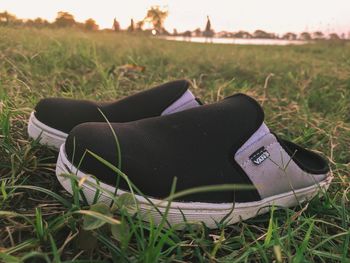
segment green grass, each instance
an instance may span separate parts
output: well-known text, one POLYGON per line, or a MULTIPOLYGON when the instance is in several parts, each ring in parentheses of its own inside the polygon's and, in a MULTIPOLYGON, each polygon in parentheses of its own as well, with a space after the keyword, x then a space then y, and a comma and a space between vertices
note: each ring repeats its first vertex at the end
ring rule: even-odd
POLYGON ((349 192, 350 158, 350 42, 328 42, 302 46, 240 46, 170 42, 149 38, 119 34, 40 30, 0 28, 0 249, 0 262, 225 262, 349 262, 350 218, 349 192), (272 208, 269 214, 230 226, 220 223, 218 230, 210 230, 201 224, 189 224, 181 231, 166 227, 166 220, 158 227, 151 223, 147 224, 131 216, 128 211, 134 205, 132 196, 118 197, 112 207, 96 204, 90 207, 79 201, 79 184, 72 179, 74 190, 73 198, 60 187, 55 175, 55 152, 28 139, 26 132, 27 119, 34 106, 42 97, 55 96, 107 100, 120 98, 160 83, 185 77, 193 81, 193 92, 207 103, 214 102, 234 93, 243 92, 253 96, 262 104, 266 113, 266 121, 271 129, 281 136, 322 153, 329 159, 335 177, 327 194, 321 198, 316 198, 309 203, 292 209, 276 210, 272 208), (117 68, 125 64, 135 64, 146 68, 144 72, 123 75, 117 68))

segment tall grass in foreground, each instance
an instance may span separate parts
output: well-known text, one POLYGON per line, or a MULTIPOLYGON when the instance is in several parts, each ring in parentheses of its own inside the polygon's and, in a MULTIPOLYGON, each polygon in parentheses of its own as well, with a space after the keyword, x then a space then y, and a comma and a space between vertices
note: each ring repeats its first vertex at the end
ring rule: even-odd
POLYGON ((171 42, 122 34, 86 33, 64 30, 56 31, 0 28, 0 246, 0 262, 227 262, 349 262, 350 216, 349 198, 350 152, 350 44, 346 42, 285 47, 214 45, 171 42), (210 103, 237 92, 249 93, 263 104, 268 124, 278 135, 325 154, 329 159, 335 178, 327 195, 295 208, 279 210, 272 208, 268 214, 230 226, 220 221, 218 230, 210 230, 203 224, 187 224, 183 230, 166 227, 166 221, 162 228, 138 219, 128 210, 134 206, 127 194, 110 207, 100 204, 88 205, 79 199, 79 183, 73 177, 74 193, 72 197, 62 189, 56 179, 54 172, 57 153, 26 138, 26 123, 33 106, 42 97, 57 96, 103 100, 122 97, 159 83, 178 78, 190 78, 194 84, 193 92, 206 102, 210 103), (129 63, 147 67, 145 72, 127 74, 117 68, 129 63))

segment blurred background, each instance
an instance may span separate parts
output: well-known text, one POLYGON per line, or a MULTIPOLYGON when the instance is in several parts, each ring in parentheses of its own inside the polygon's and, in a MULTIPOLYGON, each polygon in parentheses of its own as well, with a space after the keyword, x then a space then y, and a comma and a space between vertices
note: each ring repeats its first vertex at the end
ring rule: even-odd
MULTIPOLYGON (((248 39, 269 39, 302 40, 307 41, 311 39, 350 39, 350 1, 344 0, 313 0, 305 1, 301 0, 289 1, 268 0, 264 1, 255 0, 227 1, 223 0, 211 1, 196 1, 174 0, 162 1, 146 0, 142 1, 136 0, 124 1, 102 0, 98 1, 40 0, 25 1, 21 0, 1 0, 0 5, 0 23, 7 25, 35 27, 75 27, 87 30, 107 30, 141 32, 157 35, 170 36, 227 38, 248 39)), ((228 42, 221 40, 213 40, 217 42, 228 42)), ((244 41, 248 43, 252 41, 244 41)))

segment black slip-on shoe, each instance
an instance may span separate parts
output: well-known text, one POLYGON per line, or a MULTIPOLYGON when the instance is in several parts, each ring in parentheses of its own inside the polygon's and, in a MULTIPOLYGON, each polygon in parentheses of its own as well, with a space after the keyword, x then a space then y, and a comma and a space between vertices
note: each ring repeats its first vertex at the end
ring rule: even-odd
MULTIPOLYGON (((100 186, 107 191, 100 194, 100 202, 111 202, 110 194, 115 192, 115 186, 118 175, 88 152, 83 158, 84 153, 89 150, 115 166, 120 162, 120 168, 145 196, 149 197, 162 213, 168 203, 163 199, 169 195, 174 177, 177 177, 176 192, 196 187, 229 184, 244 184, 252 189, 209 192, 203 192, 181 197, 171 203, 168 220, 172 224, 182 223, 184 215, 188 221, 204 221, 208 227, 215 228, 218 221, 227 218, 229 224, 250 218, 268 211, 270 205, 290 207, 310 199, 320 191, 328 188, 332 178, 327 162, 320 156, 291 142, 280 139, 268 129, 264 122, 264 112, 255 100, 243 94, 237 94, 214 104, 206 105, 169 115, 145 119, 127 123, 116 123, 110 124, 119 141, 120 157, 118 153, 116 141, 110 126, 105 123, 87 123, 79 125, 72 130, 65 144, 61 146, 56 172, 59 181, 68 192, 72 193, 71 180, 61 174, 74 173, 80 178, 86 177, 83 186, 84 195, 90 203, 94 198, 96 190, 89 182, 97 184, 93 176, 98 179, 100 186)), ((151 214, 155 223, 160 221, 161 217, 142 195, 136 195, 142 213, 146 221, 151 214)), ((128 184, 121 178, 117 195, 128 192, 128 184)))
POLYGON ((28 127, 28 133, 31 138, 40 139, 40 143, 48 145, 58 149, 67 137, 69 132, 77 125, 87 122, 105 122, 104 117, 98 109, 102 110, 109 122, 126 122, 151 117, 170 114, 200 105, 189 89, 190 83, 185 80, 179 80, 177 81, 169 82, 151 89, 136 94, 114 102, 102 103, 84 100, 79 100, 60 98, 50 98, 42 99, 36 106, 30 117, 28 127))

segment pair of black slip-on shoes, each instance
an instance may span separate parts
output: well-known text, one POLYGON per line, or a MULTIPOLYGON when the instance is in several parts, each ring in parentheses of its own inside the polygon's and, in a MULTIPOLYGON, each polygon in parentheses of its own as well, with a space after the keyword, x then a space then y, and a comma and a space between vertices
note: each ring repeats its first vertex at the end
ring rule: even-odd
POLYGON ((118 196, 130 191, 128 182, 115 168, 111 168, 106 162, 118 168, 142 193, 134 193, 142 216, 159 223, 168 204, 168 197, 176 176, 176 192, 192 189, 197 189, 189 195, 180 195, 171 202, 167 220, 172 224, 180 224, 186 221, 201 221, 211 228, 215 228, 218 222, 224 219, 230 224, 267 212, 271 205, 278 207, 291 207, 311 198, 328 188, 332 178, 328 164, 322 157, 291 142, 279 138, 267 128, 264 122, 264 112, 258 103, 252 98, 243 94, 236 94, 216 103, 204 105, 189 91, 190 83, 185 80, 178 80, 144 91, 116 102, 108 103, 97 103, 89 101, 53 98, 40 100, 30 118, 28 128, 29 135, 43 143, 60 149, 56 169, 56 174, 59 181, 68 192, 72 193, 72 180, 64 174, 74 174, 79 178, 83 178, 82 190, 87 201, 91 203, 97 200, 110 204, 114 194, 118 196), (208 186, 212 191, 201 191, 208 186), (214 189, 219 184, 221 190, 214 189))

